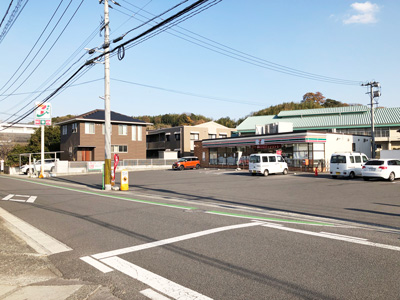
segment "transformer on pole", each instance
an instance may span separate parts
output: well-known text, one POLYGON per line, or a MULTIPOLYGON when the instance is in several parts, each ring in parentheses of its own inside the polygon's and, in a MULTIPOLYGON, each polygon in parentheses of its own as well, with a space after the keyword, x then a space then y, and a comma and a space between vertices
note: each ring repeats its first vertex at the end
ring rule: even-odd
POLYGON ((364 83, 366 84, 361 84, 361 86, 369 86, 370 91, 366 94, 370 94, 371 118, 371 140, 372 144, 371 145, 372 149, 371 154, 372 152, 372 158, 376 158, 376 152, 375 154, 376 149, 375 138, 374 126, 375 128, 374 119, 374 105, 378 102, 374 103, 374 98, 379 98, 381 95, 380 87, 381 87, 379 82, 373 81, 374 82, 364 83))

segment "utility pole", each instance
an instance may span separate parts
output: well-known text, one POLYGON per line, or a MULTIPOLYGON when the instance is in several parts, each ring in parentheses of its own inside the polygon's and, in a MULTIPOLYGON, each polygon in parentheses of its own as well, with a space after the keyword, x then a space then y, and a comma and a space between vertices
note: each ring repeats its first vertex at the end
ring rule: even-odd
POLYGON ((104 176, 104 182, 105 190, 111 190, 111 121, 110 98, 110 65, 109 48, 110 44, 109 39, 109 11, 108 0, 104 0, 104 30, 105 28, 104 37, 104 43, 103 47, 105 52, 104 61, 104 92, 105 114, 105 153, 104 176))
POLYGON ((380 89, 380 84, 381 83, 373 81, 375 82, 371 82, 364 84, 360 85, 363 86, 369 86, 370 90, 367 94, 370 94, 370 103, 371 109, 370 107, 371 113, 370 111, 371 117, 371 124, 372 152, 372 158, 375 158, 375 153, 376 147, 375 142, 374 123, 374 98, 380 97, 381 94, 380 89), (373 88, 377 88, 377 90, 373 90, 373 88))

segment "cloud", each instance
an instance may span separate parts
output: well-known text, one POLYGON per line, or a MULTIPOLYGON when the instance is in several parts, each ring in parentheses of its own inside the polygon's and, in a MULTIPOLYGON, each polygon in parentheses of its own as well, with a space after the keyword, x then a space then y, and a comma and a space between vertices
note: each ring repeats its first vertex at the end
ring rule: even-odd
POLYGON ((367 1, 363 3, 356 2, 352 4, 351 5, 352 8, 355 12, 356 13, 343 20, 344 25, 345 24, 357 24, 355 23, 363 24, 377 23, 376 15, 378 12, 380 8, 377 4, 374 4, 368 1, 367 1))

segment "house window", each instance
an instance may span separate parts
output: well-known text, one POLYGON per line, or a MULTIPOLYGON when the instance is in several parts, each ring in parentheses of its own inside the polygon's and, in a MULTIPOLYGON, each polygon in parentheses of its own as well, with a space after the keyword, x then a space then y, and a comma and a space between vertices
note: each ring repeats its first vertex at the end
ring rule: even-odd
POLYGON ((129 152, 127 150, 127 145, 112 145, 111 148, 111 152, 114 153, 125 153, 129 152))
POLYGON ((137 137, 137 127, 136 125, 132 125, 132 141, 136 141, 137 137))
POLYGON ((199 140, 199 133, 190 133, 190 140, 199 140))
POLYGON ((176 141, 180 141, 180 133, 176 133, 174 134, 175 138, 176 141))
POLYGON ((216 134, 208 134, 208 138, 211 139, 216 139, 216 134))
POLYGON ((127 125, 118 125, 118 134, 121 135, 127 135, 127 125))
POLYGON ((77 123, 73 123, 72 126, 72 133, 77 133, 77 123))
POLYGON ((85 125, 85 134, 95 134, 95 126, 94 126, 95 124, 91 122, 86 122, 85 125))
POLYGON ((62 135, 67 135, 67 125, 63 125, 62 128, 62 135))
POLYGON ((165 139, 168 143, 170 140, 170 134, 166 134, 165 139))
POLYGON ((139 126, 138 127, 137 135, 138 141, 142 141, 142 128, 143 127, 139 126))

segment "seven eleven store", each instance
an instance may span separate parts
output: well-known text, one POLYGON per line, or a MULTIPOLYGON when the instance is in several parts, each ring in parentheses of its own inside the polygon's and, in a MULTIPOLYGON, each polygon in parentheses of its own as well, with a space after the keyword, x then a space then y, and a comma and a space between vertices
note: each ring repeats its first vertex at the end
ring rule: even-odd
POLYGON ((200 158, 201 167, 236 168, 248 168, 248 163, 250 154, 257 153, 274 153, 281 154, 285 159, 288 164, 290 170, 299 170, 312 172, 317 166, 320 171, 327 171, 331 154, 335 152, 346 152, 357 151, 365 153, 370 157, 370 137, 366 136, 358 136, 330 133, 304 131, 300 132, 295 132, 277 134, 248 136, 219 139, 210 139, 195 142, 195 146, 194 155, 200 158))

